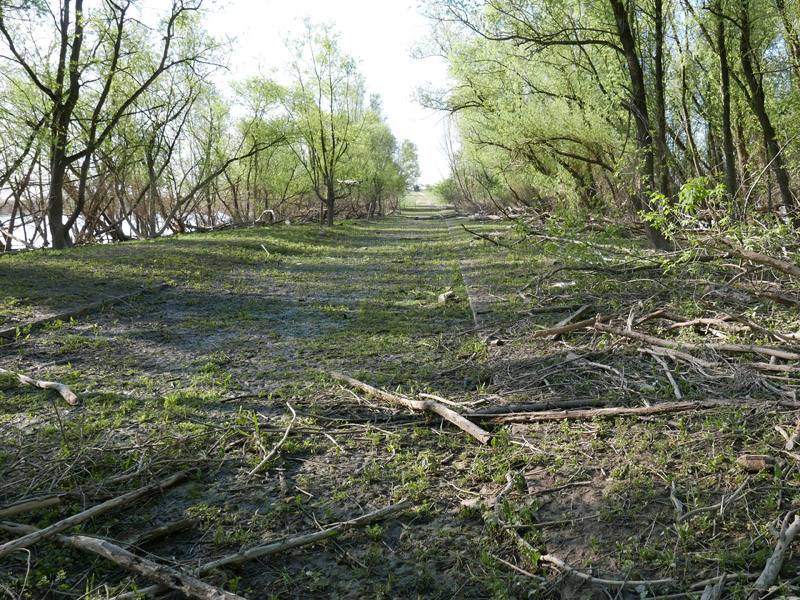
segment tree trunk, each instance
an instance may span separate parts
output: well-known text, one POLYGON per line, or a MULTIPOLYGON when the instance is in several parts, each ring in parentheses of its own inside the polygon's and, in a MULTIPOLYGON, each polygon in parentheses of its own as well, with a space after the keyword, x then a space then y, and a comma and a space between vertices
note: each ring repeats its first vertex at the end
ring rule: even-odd
POLYGON ((654 59, 655 63, 655 84, 657 120, 656 136, 657 134, 656 147, 658 162, 658 182, 659 192, 666 198, 670 198, 670 177, 668 159, 668 149, 666 141, 667 132, 666 119, 665 80, 663 60, 664 38, 663 7, 663 0, 655 0, 655 29, 656 43, 654 59))
MULTIPOLYGON (((622 0, 609 0, 614 13, 617 31, 627 63, 631 84, 632 97, 629 108, 633 113, 636 124, 637 145, 642 158, 640 170, 641 182, 639 196, 639 209, 647 213, 652 212, 651 194, 655 187, 654 155, 652 138, 648 113, 645 81, 626 7, 622 0)), ((652 247, 661 250, 671 249, 671 245, 661 232, 645 221, 644 224, 647 237, 652 247)))
POLYGON ((51 162, 47 208, 47 213, 51 238, 52 248, 58 250, 69 247, 71 243, 68 230, 63 225, 63 187, 65 179, 67 164, 63 157, 64 153, 58 146, 58 142, 54 140, 51 147, 51 162))
MULTIPOLYGON (((7 230, 8 234, 13 234, 16 218, 20 205, 20 197, 21 195, 18 190, 14 190, 14 202, 7 230)), ((4 249, 5 252, 10 252, 12 249, 12 238, 6 237, 4 249)))
MULTIPOLYGON (((722 116, 723 151, 725 166, 725 186, 728 199, 733 202, 738 190, 731 118, 731 102, 729 72, 725 34, 725 22, 721 13, 722 5, 721 1, 717 0, 716 4, 717 34, 717 47, 720 63, 720 80, 723 109, 722 116)), ((743 218, 741 211, 732 204, 736 218, 743 218)))
POLYGON ((332 178, 330 177, 326 183, 326 196, 325 203, 327 210, 327 219, 326 223, 329 227, 333 226, 334 220, 335 192, 335 186, 332 178))
MULTIPOLYGON (((777 140, 776 133, 766 110, 766 103, 761 74, 756 75, 753 63, 753 48, 751 42, 751 30, 749 16, 749 0, 741 0, 741 17, 740 22, 741 30, 740 49, 742 69, 750 91, 750 98, 751 106, 761 126, 766 154, 779 187, 782 204, 788 211, 793 213, 798 206, 796 200, 791 192, 788 174, 785 168, 780 147, 777 140)), ((798 215, 793 215, 793 221, 797 221, 798 215)))

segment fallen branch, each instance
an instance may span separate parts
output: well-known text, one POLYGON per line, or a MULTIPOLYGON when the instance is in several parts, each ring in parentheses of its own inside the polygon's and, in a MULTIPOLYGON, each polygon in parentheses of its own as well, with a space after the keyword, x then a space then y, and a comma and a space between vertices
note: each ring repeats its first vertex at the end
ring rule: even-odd
POLYGON ((6 238, 10 239, 19 243, 29 250, 36 250, 37 247, 5 230, 0 230, 0 234, 6 238))
POLYGON ((471 418, 489 416, 500 415, 512 413, 531 412, 557 409, 562 408, 577 408, 589 406, 599 406, 603 401, 596 399, 575 399, 570 400, 524 404, 499 406, 466 413, 464 416, 471 418))
MULTIPOLYGON (((344 531, 369 524, 410 508, 413 503, 407 499, 398 503, 375 511, 316 532, 282 540, 268 544, 251 548, 204 564, 195 569, 195 574, 200 575, 223 566, 235 566, 262 557, 275 554, 299 547, 309 545, 338 535, 344 531)), ((118 595, 109 600, 131 600, 135 598, 150 597, 166 590, 165 586, 152 586, 148 588, 139 589, 135 592, 118 595)))
POLYGON ((731 247, 729 253, 740 258, 742 258, 758 264, 769 266, 779 271, 794 277, 800 278, 800 268, 795 265, 758 252, 750 251, 734 246, 730 240, 722 240, 731 247))
POLYGON ((414 400, 390 393, 373 387, 365 383, 340 373, 330 371, 329 375, 369 394, 385 401, 402 405, 411 409, 436 414, 455 425, 484 444, 488 444, 493 437, 490 433, 476 425, 460 414, 433 400, 414 400))
POLYGON ((686 342, 674 342, 632 330, 628 330, 598 322, 594 325, 597 330, 657 346, 673 349, 679 348, 693 350, 703 349, 739 353, 754 353, 789 360, 800 360, 800 354, 773 347, 743 344, 715 343, 702 344, 686 342))
POLYGON ((498 242, 490 237, 471 230, 466 227, 466 226, 462 224, 462 228, 467 232, 476 237, 486 240, 499 247, 509 247, 505 244, 502 244, 498 242))
MULTIPOLYGON (((600 578, 581 571, 552 554, 544 554, 539 557, 539 561, 547 563, 554 566, 565 573, 588 583, 608 586, 613 587, 634 587, 643 586, 648 587, 674 584, 677 581, 673 578, 669 578, 653 580, 624 580, 600 578)), ((511 533, 521 545, 534 554, 539 555, 539 551, 535 548, 516 531, 513 527, 506 525, 505 529, 511 533)))
POLYGON ((82 316, 122 302, 129 298, 147 293, 156 293, 164 288, 168 285, 164 283, 155 286, 142 288, 133 292, 91 303, 82 307, 60 313, 56 315, 39 319, 6 329, 0 330, 0 338, 15 339, 21 331, 36 327, 59 320, 64 321, 82 316))
POLYGON ((19 382, 26 385, 30 385, 42 389, 59 391, 58 392, 66 402, 73 406, 78 404, 78 396, 71 391, 69 387, 61 383, 45 381, 33 379, 25 375, 2 368, 0 368, 0 374, 4 374, 16 377, 19 382))
POLYGON ((275 455, 286 441, 293 426, 297 418, 297 414, 291 405, 287 401, 287 405, 292 414, 292 418, 282 438, 262 460, 259 464, 248 473, 248 476, 252 476, 263 468, 275 455))
POLYGON ((9 517, 21 513, 47 508, 58 505, 62 503, 66 494, 62 494, 27 500, 0 508, 0 519, 9 517))
MULTIPOLYGON (((553 328, 558 329, 567 326, 575 321, 586 313, 592 308, 591 305, 582 305, 576 312, 572 313, 557 323, 553 328)), ((558 338, 558 334, 555 334, 548 336, 548 339, 554 340, 558 338)))
POLYGON ((782 567, 786 552, 800 530, 800 518, 795 511, 791 511, 786 516, 783 521, 780 533, 778 535, 778 540, 771 556, 767 561, 761 574, 755 583, 752 590, 748 596, 748 600, 760 600, 773 584, 777 577, 782 567))
POLYGON ((598 315, 598 316, 571 324, 552 328, 538 331, 535 332, 528 337, 532 338, 536 338, 554 336, 580 329, 589 328, 594 326, 599 323, 606 323, 617 315, 610 315, 602 316, 598 315))
POLYGON ((695 402, 676 402, 662 403, 649 406, 628 408, 624 407, 605 408, 581 410, 565 410, 519 413, 514 413, 506 415, 492 416, 483 420, 495 424, 569 420, 603 418, 636 417, 670 413, 709 409, 738 401, 714 400, 695 402))
MULTIPOLYGON (((106 540, 84 535, 69 536, 58 534, 52 537, 60 543, 104 557, 119 566, 155 581, 162 586, 179 591, 190 598, 201 600, 246 600, 241 596, 215 587, 177 570, 136 555, 121 547, 106 540)), ((5 522, 0 524, 0 529, 17 534, 34 535, 43 531, 31 526, 5 522)))
POLYGON ((143 487, 98 505, 55 523, 45 528, 6 543, 0 546, 0 559, 17 550, 28 547, 42 540, 47 539, 59 533, 100 514, 127 504, 152 493, 171 486, 188 477, 189 471, 183 471, 160 482, 143 487))
POLYGON ((666 376, 672 387, 676 400, 680 401, 683 397, 678 384, 674 378, 666 362, 656 353, 647 349, 643 350, 649 354, 659 363, 666 375, 666 376))
POLYGON ((740 486, 733 493, 728 496, 723 495, 720 501, 713 505, 701 507, 688 512, 684 514, 680 514, 676 519, 677 523, 681 523, 698 514, 706 512, 713 512, 719 510, 721 515, 729 508, 731 504, 745 496, 744 489, 750 481, 749 475, 740 486))
POLYGON ((161 526, 155 527, 134 535, 129 538, 129 545, 134 546, 138 546, 162 539, 174 533, 182 531, 190 528, 197 524, 197 520, 190 518, 184 518, 166 524, 161 526))

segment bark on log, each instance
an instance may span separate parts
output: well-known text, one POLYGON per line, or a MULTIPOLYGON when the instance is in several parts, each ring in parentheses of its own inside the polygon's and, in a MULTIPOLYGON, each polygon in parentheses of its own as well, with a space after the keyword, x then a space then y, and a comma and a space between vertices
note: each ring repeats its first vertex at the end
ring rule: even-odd
POLYGON ((391 403, 396 403, 411 409, 436 414, 455 425, 484 444, 488 444, 493 436, 488 432, 470 421, 462 415, 433 400, 414 400, 390 393, 340 373, 331 371, 329 375, 334 378, 342 381, 375 397, 391 403))
POLYGON ((61 383, 38 380, 33 379, 25 375, 2 368, 0 368, 0 374, 5 374, 15 376, 20 383, 33 386, 41 389, 54 390, 58 392, 66 402, 73 406, 78 404, 78 397, 75 393, 71 391, 69 387, 61 383))
POLYGON ((95 506, 82 512, 57 522, 45 528, 6 543, 0 546, 0 559, 15 551, 32 545, 40 541, 51 537, 61 532, 85 521, 95 516, 127 504, 152 493, 171 486, 188 477, 189 471, 183 471, 160 482, 143 487, 95 506))
MULTIPOLYGON (((60 543, 101 556, 121 567, 150 579, 165 587, 179 591, 188 597, 199 600, 247 600, 241 596, 215 587, 170 567, 162 565, 136 555, 121 547, 106 540, 84 535, 69 536, 58 534, 53 538, 60 543)), ((33 535, 41 531, 34 527, 5 522, 0 524, 0 528, 8 532, 27 535, 33 535)))

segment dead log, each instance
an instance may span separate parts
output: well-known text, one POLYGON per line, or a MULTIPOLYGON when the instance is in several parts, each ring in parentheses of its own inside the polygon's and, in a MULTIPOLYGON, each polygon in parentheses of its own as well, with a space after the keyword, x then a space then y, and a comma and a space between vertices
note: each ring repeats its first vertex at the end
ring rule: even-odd
POLYGON ((85 306, 63 312, 56 315, 35 320, 13 327, 0 330, 0 341, 4 338, 14 340, 21 331, 33 328, 59 320, 64 321, 82 316, 122 302, 129 298, 143 294, 158 292, 168 285, 164 283, 154 286, 142 288, 133 292, 91 303, 85 306))
MULTIPOLYGON (((165 587, 179 591, 188 597, 200 600, 247 600, 241 596, 215 587, 177 570, 136 555, 121 547, 106 540, 84 535, 69 536, 57 534, 52 538, 61 544, 71 546, 84 551, 102 556, 120 567, 143 576, 165 587)), ((34 527, 4 522, 0 524, 0 529, 12 533, 30 536, 43 531, 34 527)))
POLYGON ((47 539, 59 533, 100 514, 130 503, 145 496, 171 486, 183 480, 189 475, 189 471, 183 471, 160 482, 143 487, 112 499, 57 522, 45 528, 0 545, 0 559, 17 550, 28 547, 42 540, 47 539))
POLYGON ((74 406, 78 404, 78 398, 76 394, 71 391, 69 387, 61 383, 45 381, 33 379, 25 375, 2 368, 0 368, 0 374, 10 375, 16 377, 19 382, 26 385, 30 385, 40 389, 53 390, 57 391, 67 403, 74 406))
POLYGON ((492 438, 491 434, 473 423, 460 414, 433 400, 414 400, 381 390, 346 375, 331 371, 329 375, 334 378, 342 381, 375 397, 391 403, 399 404, 411 409, 436 414, 455 425, 484 444, 488 444, 492 438))

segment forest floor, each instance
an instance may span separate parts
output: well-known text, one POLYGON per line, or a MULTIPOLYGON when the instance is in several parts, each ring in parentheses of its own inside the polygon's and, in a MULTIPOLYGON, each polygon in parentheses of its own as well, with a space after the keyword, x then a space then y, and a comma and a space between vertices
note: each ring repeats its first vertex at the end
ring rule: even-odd
MULTIPOLYGON (((709 260, 652 254, 620 227, 568 236, 552 224, 464 219, 423 194, 413 194, 397 215, 372 222, 351 221, 323 230, 311 225, 249 228, 151 241, 0 256, 0 368, 68 385, 80 398, 72 407, 54 392, 21 385, 13 374, 0 375, 0 521, 0 598, 130 598, 153 582, 54 538, 2 555, 4 546, 21 535, 9 522, 42 529, 128 492, 188 471, 185 479, 66 528, 62 534, 95 536, 247 598, 697 598, 723 575, 719 597, 747 598, 778 542, 771 529, 791 520, 800 500, 799 458, 789 442, 800 414, 794 391, 800 383, 791 333, 798 329, 796 291, 769 267, 754 267, 724 255, 709 260), (493 439, 486 445, 434 414, 415 412, 333 378, 332 370, 404 398, 428 400, 432 394, 488 431, 493 439), (310 544, 211 569, 209 561, 325 529, 409 499, 410 503, 386 517, 310 544), (631 408, 622 415, 597 410, 631 408)), ((789 550, 769 598, 788 597, 800 590, 800 560, 789 550)))

